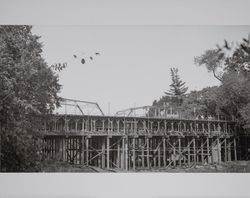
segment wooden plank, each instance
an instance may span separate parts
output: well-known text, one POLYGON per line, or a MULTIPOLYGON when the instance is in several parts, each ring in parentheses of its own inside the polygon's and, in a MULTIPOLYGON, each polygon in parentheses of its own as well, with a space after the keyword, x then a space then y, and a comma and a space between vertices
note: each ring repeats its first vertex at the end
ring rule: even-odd
POLYGON ((188 141, 187 149, 188 153, 188 166, 190 167, 191 163, 190 160, 191 162, 190 155, 190 149, 191 143, 190 145, 188 141))
MULTIPOLYGON (((203 165, 204 163, 204 150, 203 139, 201 136, 201 161, 203 165)), ((203 127, 204 127, 204 126, 203 125, 203 127)))
POLYGON ((211 162, 210 149, 209 142, 209 138, 207 138, 206 142, 207 140, 207 163, 210 164, 211 162))
POLYGON ((181 159, 181 139, 179 136, 178 140, 178 144, 179 156, 179 166, 181 166, 181 162, 182 164, 181 159))
POLYGON ((227 162, 227 138, 225 138, 224 143, 224 162, 227 162))
POLYGON ((121 162, 120 158, 121 160, 120 151, 120 141, 117 145, 117 164, 118 168, 121 168, 121 163, 120 160, 121 162))
POLYGON ((135 160, 136 158, 135 154, 136 156, 135 151, 135 139, 133 136, 132 143, 132 157, 133 157, 132 161, 133 165, 133 170, 135 170, 135 166, 136 162, 135 160))
POLYGON ((197 158, 196 151, 196 142, 194 137, 193 140, 193 152, 194 160, 194 164, 196 167, 197 161, 196 156, 197 158))
POLYGON ((89 139, 90 138, 86 137, 86 164, 88 167, 89 163, 89 139))
POLYGON ((146 138, 147 144, 147 167, 150 168, 150 157, 149 159, 150 155, 150 151, 149 138, 148 137, 146 138))
POLYGON ((105 168, 105 139, 103 139, 105 138, 101 139, 101 153, 102 151, 101 158, 101 167, 104 168, 105 168))
POLYGON ((163 166, 166 167, 166 141, 165 137, 162 139, 163 143, 163 166))
POLYGON ((234 140, 234 160, 237 161, 237 149, 236 145, 237 147, 236 143, 236 139, 234 138, 233 142, 234 140))
POLYGON ((110 146, 110 140, 108 136, 106 138, 107 144, 106 142, 106 146, 107 150, 106 148, 107 154, 107 165, 106 163, 108 170, 110 167, 110 150, 109 152, 110 146))

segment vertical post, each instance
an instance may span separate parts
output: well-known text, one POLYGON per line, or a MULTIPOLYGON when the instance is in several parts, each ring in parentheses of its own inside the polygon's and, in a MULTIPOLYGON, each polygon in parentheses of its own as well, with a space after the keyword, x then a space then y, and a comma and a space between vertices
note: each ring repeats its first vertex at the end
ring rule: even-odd
POLYGON ((173 147, 174 145, 173 152, 173 157, 174 167, 176 167, 176 143, 174 141, 173 147))
MULTIPOLYGON (((117 145, 117 164, 118 168, 122 167, 120 165, 120 139, 117 145)), ((118 128, 119 128, 119 127, 118 126, 118 128)))
POLYGON ((107 146, 106 144, 107 148, 107 151, 106 149, 107 153, 107 169, 109 169, 110 162, 109 164, 110 157, 109 148, 110 150, 109 146, 110 148, 110 140, 108 136, 107 137, 106 142, 107 140, 107 146))
POLYGON ((228 161, 231 161, 231 142, 229 140, 228 144, 228 148, 227 146, 228 150, 227 152, 228 154, 228 161))
POLYGON ((178 148, 179 156, 178 154, 179 158, 179 166, 181 166, 181 139, 182 138, 178 137, 178 148))
POLYGON ((135 170, 135 139, 133 136, 132 143, 133 144, 132 147, 133 147, 132 149, 133 155, 132 153, 133 157, 132 161, 133 165, 133 170, 135 170))
MULTIPOLYGON (((158 166, 160 169, 161 165, 161 147, 159 145, 158 152, 158 166)), ((160 145, 160 142, 159 143, 160 145)))
MULTIPOLYGON (((204 142, 203 144, 203 139, 201 136, 201 160, 203 165, 204 163, 204 144, 203 146, 204 142)), ((204 126, 204 125, 203 124, 203 126, 204 126)))
POLYGON ((82 154, 81 159, 81 164, 84 164, 84 151, 85 153, 84 144, 84 136, 81 136, 81 156, 82 154))
POLYGON ((147 167, 150 168, 150 159, 149 156, 150 158, 149 154, 150 156, 150 152, 149 148, 150 150, 149 145, 149 138, 148 136, 146 140, 147 142, 147 167))
POLYGON ((85 130, 85 127, 84 118, 82 121, 82 132, 86 131, 85 130))
POLYGON ((195 138, 193 138, 193 151, 194 157, 194 161, 195 167, 197 162, 196 157, 196 145, 195 138))
POLYGON ((210 164, 211 163, 210 156, 210 148, 209 143, 209 139, 207 136, 207 163, 210 164))
POLYGON ((187 146, 188 148, 187 147, 188 155, 188 166, 190 166, 190 146, 191 144, 188 140, 187 144, 188 142, 187 146))
POLYGON ((125 139, 126 138, 122 137, 122 149, 121 162, 121 168, 124 169, 125 167, 125 139))
POLYGON ((163 141, 163 164, 165 168, 166 166, 166 143, 165 136, 162 141, 163 141))
POLYGON ((224 144, 224 162, 227 162, 227 140, 225 137, 224 144))
POLYGON ((237 150, 236 143, 236 139, 234 137, 234 157, 235 155, 234 160, 237 161, 237 150))
POLYGON ((101 143, 101 148, 102 146, 101 150, 102 148, 101 162, 101 167, 104 168, 105 168, 105 138, 101 139, 102 140, 101 143))
POLYGON ((143 142, 142 151, 141 150, 142 154, 141 152, 142 158, 142 166, 144 169, 145 165, 144 154, 144 148, 145 142, 143 142))
POLYGON ((125 139, 125 170, 128 170, 128 165, 129 157, 128 153, 129 155, 128 150, 128 135, 125 139))
POLYGON ((89 164, 89 139, 87 136, 86 141, 86 163, 88 167, 89 164))
POLYGON ((221 162, 221 158, 220 145, 220 141, 218 137, 217 140, 217 149, 218 161, 219 165, 221 162))

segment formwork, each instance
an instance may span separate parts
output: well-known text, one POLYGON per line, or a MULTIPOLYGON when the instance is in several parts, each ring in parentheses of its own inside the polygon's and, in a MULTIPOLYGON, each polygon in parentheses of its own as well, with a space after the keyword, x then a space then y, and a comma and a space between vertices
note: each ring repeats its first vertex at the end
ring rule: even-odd
POLYGON ((82 115, 54 114, 51 118, 44 123, 44 133, 46 134, 44 138, 44 154, 46 158, 50 158, 74 164, 78 164, 97 167, 105 169, 115 169, 123 171, 132 171, 144 169, 160 168, 187 167, 225 162, 230 161, 236 161, 239 151, 237 150, 240 139, 237 135, 240 129, 237 123, 233 122, 218 120, 192 119, 180 119, 157 117, 135 117, 82 115))

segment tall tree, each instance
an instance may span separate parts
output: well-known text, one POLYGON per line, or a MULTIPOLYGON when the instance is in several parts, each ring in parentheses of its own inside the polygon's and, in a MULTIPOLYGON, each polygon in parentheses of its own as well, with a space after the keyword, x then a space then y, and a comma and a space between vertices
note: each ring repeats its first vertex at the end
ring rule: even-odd
POLYGON ((40 156, 41 148, 38 140, 38 136, 40 127, 40 121, 36 115, 51 113, 54 107, 58 103, 60 99, 57 95, 60 89, 57 76, 44 60, 41 55, 42 51, 42 45, 39 41, 39 37, 31 33, 32 26, 0 26, 0 111, 1 159, 3 171, 34 171, 39 169, 40 156))
POLYGON ((180 78, 179 74, 178 73, 178 68, 172 68, 170 69, 172 82, 170 85, 170 89, 166 92, 164 93, 170 96, 179 97, 180 97, 184 96, 188 89, 189 88, 185 86, 185 82, 183 82, 180 78))
POLYGON ((222 77, 223 73, 222 71, 223 69, 223 65, 225 58, 225 54, 219 49, 211 49, 206 51, 205 52, 205 53, 200 56, 195 57, 194 60, 195 63, 200 66, 204 64, 208 71, 208 72, 212 72, 214 76, 217 80, 222 81, 222 77))
POLYGON ((219 91, 216 94, 218 99, 216 103, 219 109, 222 113, 228 117, 231 117, 238 120, 246 129, 250 129, 250 68, 250 36, 247 38, 243 38, 240 44, 237 44, 235 47, 229 46, 226 39, 223 47, 217 46, 218 49, 210 50, 206 51, 203 55, 195 58, 195 62, 199 65, 205 65, 209 72, 213 72, 215 77, 220 80, 221 84, 218 88, 219 91))

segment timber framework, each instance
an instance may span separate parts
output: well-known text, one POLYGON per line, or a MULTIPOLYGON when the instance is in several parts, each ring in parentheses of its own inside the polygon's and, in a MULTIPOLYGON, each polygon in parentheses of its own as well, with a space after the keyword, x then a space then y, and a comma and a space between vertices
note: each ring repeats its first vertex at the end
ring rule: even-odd
MULTIPOLYGON (((211 164, 237 160, 239 139, 237 135, 240 129, 239 125, 235 122, 222 120, 186 119, 162 114, 158 108, 156 116, 139 116, 132 114, 128 116, 118 114, 114 116, 105 116, 100 109, 100 115, 87 115, 82 111, 78 114, 69 113, 53 114, 49 120, 44 121, 44 128, 45 134, 44 141, 45 145, 44 150, 45 157, 64 161, 73 164, 78 164, 98 167, 104 169, 115 169, 123 171, 133 171, 143 169, 177 167, 190 167, 198 165, 211 164)), ((74 105, 78 110, 81 106, 74 105)), ((77 101, 71 100, 75 105, 77 101)), ((133 110, 129 108, 129 113, 133 110)))

